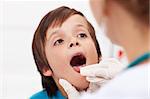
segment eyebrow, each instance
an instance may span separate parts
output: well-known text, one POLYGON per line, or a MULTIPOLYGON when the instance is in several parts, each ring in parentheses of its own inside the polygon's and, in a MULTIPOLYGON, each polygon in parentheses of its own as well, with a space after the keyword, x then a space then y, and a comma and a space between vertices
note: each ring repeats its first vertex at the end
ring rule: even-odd
POLYGON ((50 31, 47 36, 47 40, 50 40, 51 37, 57 33, 59 33, 59 29, 55 29, 57 30, 50 31))
POLYGON ((87 28, 85 26, 81 24, 77 24, 77 25, 74 26, 77 27, 82 27, 87 28))
POLYGON ((88 27, 82 24, 76 24, 75 26, 76 28, 80 28, 81 27, 83 29, 88 31, 88 27))
MULTIPOLYGON (((60 29, 58 27, 58 29, 51 31, 48 33, 47 40, 50 40, 51 37, 57 33, 60 33, 60 29)), ((82 24, 76 24, 75 27, 82 27, 86 29, 88 29, 82 24)))

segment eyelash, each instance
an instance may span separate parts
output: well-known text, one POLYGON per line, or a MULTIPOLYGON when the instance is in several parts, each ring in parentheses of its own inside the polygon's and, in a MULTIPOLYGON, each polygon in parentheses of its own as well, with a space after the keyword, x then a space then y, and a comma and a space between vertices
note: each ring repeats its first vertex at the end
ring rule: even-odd
POLYGON ((87 35, 85 33, 81 33, 77 35, 77 37, 82 38, 87 38, 87 35))
MULTIPOLYGON (((59 39, 55 41, 53 45, 56 46, 62 44, 64 40, 63 39, 59 39)), ((87 38, 87 35, 85 33, 81 33, 77 35, 77 37, 82 38, 87 38)))
POLYGON ((62 44, 64 40, 63 39, 59 39, 54 42, 54 46, 62 44))

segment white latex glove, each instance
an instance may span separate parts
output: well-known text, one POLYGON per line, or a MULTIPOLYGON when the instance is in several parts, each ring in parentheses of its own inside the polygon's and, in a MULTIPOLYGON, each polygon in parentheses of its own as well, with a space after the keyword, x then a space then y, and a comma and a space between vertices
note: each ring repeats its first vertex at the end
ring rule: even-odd
POLYGON ((71 85, 68 81, 63 79, 59 79, 59 83, 64 89, 68 96, 68 99, 78 99, 80 95, 84 93, 85 92, 78 92, 75 87, 71 85))
POLYGON ((95 64, 83 67, 80 68, 80 74, 84 76, 86 76, 86 80, 90 82, 90 84, 88 90, 89 92, 93 92, 100 88, 104 84, 110 80, 115 76, 126 67, 117 60, 112 58, 108 58, 110 59, 101 60, 99 64, 95 64))
MULTIPOLYGON (((104 84, 111 79, 118 73, 125 68, 118 60, 114 59, 106 59, 108 60, 103 60, 98 64, 91 65, 84 67, 80 68, 80 71, 81 75, 86 76, 86 78, 90 83, 89 87, 86 93, 90 92, 94 92, 95 91, 104 84)), ((74 86, 73 86, 67 81, 63 79, 61 79, 60 78, 59 83, 64 89, 67 94, 69 99, 78 99, 81 95, 85 93, 86 92, 78 92, 74 86)))

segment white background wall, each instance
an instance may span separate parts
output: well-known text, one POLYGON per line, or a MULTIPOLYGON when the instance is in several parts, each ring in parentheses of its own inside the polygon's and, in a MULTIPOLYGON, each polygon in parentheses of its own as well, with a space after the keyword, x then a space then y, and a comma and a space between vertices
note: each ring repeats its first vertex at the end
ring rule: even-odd
MULTIPOLYGON (((23 2, 16 1, 10 2, 12 1, 1 1, 0 4, 0 57, 0 99, 26 99, 33 94, 38 91, 42 89, 41 85, 40 76, 35 66, 32 54, 31 45, 34 32, 38 25, 42 17, 51 10, 60 6, 65 5, 76 9, 77 10, 81 11, 94 26, 96 30, 99 35, 103 35, 98 28, 96 23, 93 17, 90 9, 88 0, 61 0, 37 1, 33 0, 35 1, 21 1, 23 2)), ((99 41, 104 43, 100 45, 106 47, 102 47, 103 54, 107 56, 108 52, 109 46, 104 46, 106 41, 105 41, 100 38, 100 36, 98 36, 99 41)))

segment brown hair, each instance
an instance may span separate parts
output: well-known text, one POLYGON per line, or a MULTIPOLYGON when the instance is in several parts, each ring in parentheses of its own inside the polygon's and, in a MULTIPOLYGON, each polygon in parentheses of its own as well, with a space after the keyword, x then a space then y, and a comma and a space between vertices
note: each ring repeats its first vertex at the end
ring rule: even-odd
MULTIPOLYGON (((114 1, 118 3, 119 4, 124 8, 138 20, 138 21, 147 26, 149 25, 149 0, 112 0, 113 2, 114 1)), ((112 1, 110 0, 109 0, 106 1, 112 1)))
MULTIPOLYGON (((51 69, 46 58, 45 51, 46 34, 47 31, 49 27, 53 27, 52 28, 57 26, 57 27, 62 25, 63 22, 71 16, 77 14, 78 14, 84 17, 84 15, 82 13, 64 6, 58 8, 54 10, 53 10, 45 15, 42 19, 40 23, 35 32, 32 44, 32 49, 34 58, 37 68, 41 75, 42 79, 42 84, 43 88, 45 88, 49 96, 55 95, 58 89, 52 77, 48 77, 43 75, 43 71, 50 69, 51 69)), ((99 58, 101 55, 101 54, 98 42, 97 42, 95 34, 95 31, 92 25, 87 21, 88 26, 88 30, 93 40, 97 50, 98 56, 99 58)))

